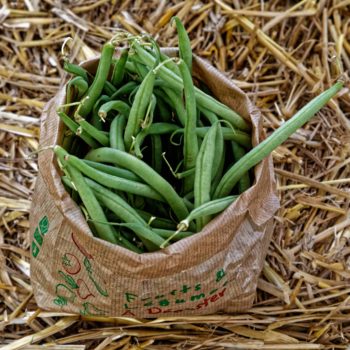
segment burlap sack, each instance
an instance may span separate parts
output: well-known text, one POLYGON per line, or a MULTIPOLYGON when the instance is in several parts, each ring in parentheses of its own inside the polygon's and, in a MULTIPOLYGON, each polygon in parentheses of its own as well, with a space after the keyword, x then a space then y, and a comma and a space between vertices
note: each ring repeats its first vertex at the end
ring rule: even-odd
MULTIPOLYGON (((202 232, 178 242, 161 251, 139 255, 94 237, 85 221, 81 211, 65 190, 60 179, 60 173, 51 149, 39 154, 39 171, 30 219, 31 245, 31 279, 36 301, 40 308, 87 315, 153 317, 177 315, 199 315, 223 311, 228 313, 241 311, 250 307, 254 299, 259 274, 262 268, 272 232, 271 218, 280 205, 275 192, 274 174, 271 158, 266 159, 255 167, 255 184, 224 212, 206 226, 202 232)), ((216 97, 253 124, 253 142, 254 146, 263 139, 261 115, 243 92, 205 61, 195 57, 193 64, 194 75, 206 83, 216 97)), ((60 143, 64 127, 56 114, 56 107, 63 103, 65 93, 63 88, 45 107, 42 117, 40 148, 60 143)), ((96 59, 85 63, 85 67, 93 72, 96 68, 96 59)))

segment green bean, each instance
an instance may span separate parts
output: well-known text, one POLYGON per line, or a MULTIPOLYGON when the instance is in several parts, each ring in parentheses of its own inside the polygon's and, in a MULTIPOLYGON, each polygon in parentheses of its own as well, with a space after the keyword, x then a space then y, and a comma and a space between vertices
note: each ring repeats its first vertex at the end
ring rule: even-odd
POLYGON ((75 100, 79 99, 80 98, 85 94, 88 89, 88 84, 86 80, 80 76, 77 76, 69 81, 67 84, 66 89, 66 104, 69 104, 75 100))
POLYGON ((190 73, 191 75, 192 73, 192 54, 191 43, 185 28, 183 24, 179 18, 175 16, 173 18, 174 22, 175 20, 177 30, 178 38, 178 42, 180 57, 185 63, 187 66, 190 73))
POLYGON ((343 86, 343 83, 339 81, 330 88, 315 98, 300 110, 291 118, 276 130, 268 137, 250 151, 231 167, 222 178, 214 194, 214 198, 219 198, 227 196, 242 176, 267 156, 277 147, 285 141, 299 128, 312 118, 329 100, 337 94, 343 86))
POLYGON ((194 209, 194 205, 191 201, 184 197, 183 199, 186 206, 189 211, 193 210, 194 209))
POLYGON ((224 150, 224 141, 222 129, 220 123, 218 123, 215 145, 215 156, 213 162, 212 175, 211 179, 212 181, 219 170, 221 165, 222 159, 225 159, 223 154, 224 150))
POLYGON ((110 175, 103 172, 95 169, 91 167, 78 158, 65 152, 60 151, 65 154, 65 160, 67 164, 73 166, 86 176, 107 187, 115 189, 121 191, 143 196, 160 201, 164 201, 163 197, 157 192, 147 185, 138 182, 132 181, 119 177, 110 175))
MULTIPOLYGON (((92 189, 98 200, 100 201, 101 205, 112 211, 115 216, 122 219, 127 220, 133 217, 132 221, 138 223, 136 227, 131 227, 136 224, 126 223, 111 223, 106 220, 101 221, 99 220, 88 220, 91 222, 106 226, 113 229, 115 225, 134 228, 134 232, 141 231, 140 235, 137 235, 149 250, 150 251, 156 250, 162 242, 161 240, 161 236, 150 230, 146 224, 137 214, 132 207, 129 206, 121 197, 106 189, 90 179, 86 178, 86 182, 92 189), (149 238, 157 240, 158 244, 153 243, 149 238)), ((123 246, 136 253, 142 253, 142 251, 127 239, 120 235, 120 240, 123 246)), ((73 188, 73 186, 66 176, 63 176, 62 179, 64 183, 73 188)))
POLYGON ((108 102, 107 102, 100 106, 98 113, 98 115, 102 120, 106 119, 109 112, 114 110, 128 117, 128 116, 130 112, 130 108, 128 104, 120 100, 113 100, 108 102))
POLYGON ((158 78, 155 79, 154 87, 164 87, 170 89, 172 89, 172 86, 166 82, 162 79, 158 78))
POLYGON ((153 55, 155 58, 155 66, 157 66, 161 61, 161 52, 159 47, 156 41, 153 37, 151 37, 147 38, 151 41, 152 46, 152 50, 149 50, 153 55))
POLYGON ((141 81, 144 79, 149 71, 145 65, 141 63, 136 62, 135 65, 137 72, 138 75, 141 81))
POLYGON ((143 180, 132 172, 128 170, 114 166, 104 165, 106 164, 90 161, 91 160, 82 159, 83 162, 90 166, 107 174, 108 174, 126 179, 131 181, 142 182, 143 182, 143 180))
POLYGON ((118 195, 104 188, 104 187, 89 179, 86 179, 87 186, 90 186, 93 191, 98 199, 102 203, 110 210, 122 220, 127 223, 126 226, 132 226, 128 223, 132 223, 139 224, 138 227, 130 227, 135 233, 142 241, 148 249, 152 251, 159 247, 165 241, 160 236, 150 229, 147 225, 134 209, 118 195))
POLYGON ((214 193, 220 181, 221 180, 225 165, 226 155, 226 146, 224 141, 223 143, 223 147, 222 154, 217 171, 212 180, 211 189, 211 197, 213 197, 213 193, 214 193))
MULTIPOLYGON (((170 57, 162 53, 161 53, 160 57, 162 62, 165 61, 166 61, 165 66, 166 67, 173 72, 179 76, 180 76, 179 68, 177 64, 172 60, 169 60, 170 57)), ((141 59, 140 61, 142 61, 141 59)))
POLYGON ((152 151, 152 168, 159 174, 161 173, 162 167, 162 143, 160 135, 152 135, 151 137, 152 151))
POLYGON ((117 62, 114 66, 112 77, 111 81, 114 86, 119 87, 123 81, 125 69, 125 65, 128 58, 128 50, 124 49, 121 53, 119 58, 117 62))
MULTIPOLYGON (((141 80, 139 77, 135 62, 134 58, 131 58, 130 54, 129 57, 129 58, 125 65, 125 69, 129 74, 130 75, 132 80, 136 80, 141 81, 141 80)), ((144 63, 140 60, 139 61, 140 63, 144 63)))
MULTIPOLYGON (((145 224, 130 222, 125 223, 115 223, 115 225, 125 227, 133 231, 137 237, 141 240, 148 250, 150 252, 158 250, 159 248, 163 248, 167 245, 165 241, 162 236, 169 234, 169 231, 165 230, 157 229, 153 229, 148 226, 143 225, 145 224), (147 237, 152 237, 152 242, 151 240, 147 237)), ((134 238, 133 235, 128 234, 127 236, 129 240, 134 238)))
MULTIPOLYGON (((126 194, 131 197, 129 199, 128 201, 132 206, 135 210, 138 209, 144 209, 145 205, 145 199, 150 197, 144 197, 136 195, 134 195, 130 193, 126 194)), ((158 201, 156 200, 155 200, 156 202, 158 201)), ((165 200, 161 201, 164 202, 164 201, 165 200)))
MULTIPOLYGON (((183 151, 184 157, 184 167, 186 171, 192 168, 196 165, 196 160, 198 152, 198 142, 196 133, 197 117, 196 103, 195 99, 194 88, 191 74, 186 64, 183 60, 180 60, 178 65, 183 80, 184 86, 184 90, 186 113, 186 117, 184 131, 184 147, 183 151)), ((193 188, 194 176, 190 175, 184 179, 184 189, 185 193, 193 188)), ((179 21, 175 18, 177 25, 179 21)))
MULTIPOLYGON (((250 188, 251 184, 249 174, 249 172, 245 172, 239 180, 238 183, 238 189, 239 193, 243 193, 245 191, 250 188)), ((231 141, 231 144, 234 158, 235 162, 239 161, 246 153, 244 149, 239 145, 233 141, 231 141)))
MULTIPOLYGON (((215 145, 219 121, 210 128, 204 139, 199 152, 195 166, 194 193, 194 204, 196 208, 210 201, 210 193, 211 187, 212 171, 215 155, 215 145)), ((210 216, 207 216, 196 219, 196 223, 197 231, 200 231, 210 220, 210 216)))
POLYGON ((57 111, 57 113, 62 121, 70 130, 76 134, 85 142, 92 148, 97 148, 99 147, 98 143, 85 132, 81 132, 83 133, 77 134, 79 126, 76 122, 72 120, 69 116, 62 111, 57 111))
MULTIPOLYGON (((247 134, 238 130, 233 131, 233 130, 227 127, 221 127, 223 135, 225 141, 234 141, 243 146, 246 148, 251 148, 251 137, 247 134)), ((197 137, 204 138, 208 131, 209 131, 210 127, 197 127, 196 130, 197 137)), ((184 129, 183 128, 179 128, 172 134, 171 138, 177 134, 180 133, 184 133, 184 129)))
MULTIPOLYGON (((154 228, 153 231, 155 232, 163 238, 166 239, 170 238, 174 233, 174 231, 163 229, 154 228)), ((173 238, 174 241, 178 241, 185 238, 189 237, 195 234, 196 233, 187 231, 185 232, 180 232, 176 234, 173 238)))
POLYGON ((187 216, 188 211, 182 199, 178 195, 171 185, 148 165, 134 156, 118 150, 107 148, 101 148, 92 151, 87 154, 86 159, 101 162, 112 162, 135 173, 160 194, 163 196, 173 210, 179 220, 187 216))
POLYGON ((96 128, 91 124, 88 122, 78 114, 75 119, 82 129, 84 131, 89 135, 96 140, 102 145, 106 147, 109 146, 109 137, 102 131, 97 128, 96 128))
MULTIPOLYGON (((214 98, 195 87, 196 103, 197 101, 198 105, 206 108, 211 111, 215 113, 223 119, 228 121, 235 127, 240 128, 238 129, 249 131, 251 128, 249 124, 240 116, 234 111, 214 98)), ((172 85, 173 89, 177 90, 178 92, 182 91, 183 87, 183 83, 178 75, 170 70, 164 66, 159 67, 159 76, 167 82, 172 85)), ((133 46, 137 54, 145 65, 151 67, 154 65, 155 59, 152 55, 145 50, 141 45, 134 41, 133 46)))
POLYGON ((186 219, 182 220, 177 227, 179 231, 186 231, 189 227, 190 222, 194 220, 203 217, 207 217, 219 213, 223 211, 231 205, 239 196, 228 196, 223 198, 218 199, 207 202, 191 211, 189 215, 186 219))
POLYGON ((140 209, 136 209, 137 212, 151 227, 156 228, 171 230, 176 229, 176 226, 174 222, 170 220, 164 218, 156 217, 149 213, 145 211, 140 209))
POLYGON ((98 111, 101 105, 106 102, 110 101, 110 99, 112 98, 107 95, 101 95, 94 105, 92 110, 92 114, 91 123, 94 127, 100 130, 104 129, 103 128, 103 122, 98 115, 98 111))
POLYGON ((132 138, 136 136, 140 128, 140 122, 144 116, 148 105, 151 99, 156 74, 155 69, 151 69, 147 75, 142 82, 137 92, 135 97, 134 102, 131 108, 124 135, 124 139, 125 145, 127 150, 129 150, 132 144, 132 138))
POLYGON ((176 92, 171 89, 164 87, 163 86, 163 91, 164 91, 168 98, 167 102, 169 102, 170 106, 175 110, 178 118, 180 122, 184 127, 186 123, 187 114, 182 100, 176 92))
POLYGON ((193 168, 180 173, 176 173, 176 178, 180 179, 185 178, 188 176, 196 174, 195 173, 195 167, 193 168))
POLYGON ((61 143, 62 147, 67 150, 70 150, 73 143, 73 141, 76 137, 75 138, 75 133, 73 133, 68 127, 68 129, 64 131, 61 143))
POLYGON ((82 67, 78 65, 73 64, 66 60, 65 59, 63 69, 67 72, 72 74, 78 76, 82 77, 88 84, 89 81, 88 76, 88 72, 82 67))
POLYGON ((154 94, 152 94, 150 102, 147 108, 144 120, 141 121, 141 128, 144 130, 148 128, 149 128, 150 125, 152 125, 154 117, 154 113, 156 106, 157 100, 154 94))
POLYGON ((103 87, 103 90, 102 90, 106 95, 111 96, 117 91, 116 87, 111 83, 107 80, 106 80, 103 87))
MULTIPOLYGON (((82 156, 83 153, 86 153, 85 147, 82 147, 81 141, 79 137, 76 137, 75 137, 72 142, 72 144, 70 148, 70 151, 78 156, 82 156)), ((79 136, 78 131, 76 135, 78 135, 79 136)), ((96 146, 99 147, 99 146, 100 145, 96 146)))
POLYGON ((103 47, 97 70, 94 80, 89 89, 85 98, 84 97, 81 104, 77 112, 81 117, 85 118, 89 114, 93 107, 95 103, 101 94, 104 85, 107 79, 108 74, 110 69, 111 63, 115 48, 111 43, 106 43, 103 47))
POLYGON ((158 114, 160 118, 161 122, 163 122, 170 123, 171 121, 172 113, 170 109, 170 106, 168 107, 166 102, 165 101, 162 97, 156 95, 157 97, 157 102, 158 114))
POLYGON ((218 119, 215 113, 206 109, 207 108, 199 107, 200 112, 201 112, 210 123, 210 124, 214 124, 218 119))
POLYGON ((122 151, 125 151, 125 147, 123 137, 123 131, 125 127, 126 123, 126 117, 123 115, 117 115, 113 120, 110 126, 110 146, 113 148, 118 149, 122 151))
POLYGON ((137 85, 130 93, 128 97, 128 101, 131 106, 133 103, 133 101, 138 90, 140 86, 141 85, 137 85))
MULTIPOLYGON (((142 250, 141 250, 122 236, 121 236, 119 232, 116 232, 112 225, 108 222, 105 213, 102 211, 102 215, 88 215, 92 218, 87 221, 92 223, 95 227, 97 225, 102 229, 108 232, 112 232, 115 241, 120 245, 136 253, 142 253, 142 250)), ((101 200, 99 191, 104 188, 91 180, 87 178, 82 177, 83 182, 84 181, 86 189, 94 197, 90 197, 87 199, 94 198, 100 211, 102 205, 109 209, 109 206, 106 205, 104 201, 101 200), (97 198, 99 199, 100 203, 95 199, 97 198)), ((73 182, 66 176, 63 176, 62 179, 63 183, 72 189, 75 189, 75 182, 73 186, 73 182)), ((116 202, 118 203, 118 199, 120 199, 120 197, 111 192, 107 190, 109 195, 111 193, 116 196, 117 200, 116 202)), ((79 173, 76 169, 75 171, 79 173)), ((74 167, 69 167, 73 168, 74 171, 74 167)), ((124 212, 121 213, 124 214, 124 212)), ((137 218, 134 219, 137 220, 137 218)))
MULTIPOLYGON (((65 157, 67 153, 64 149, 59 146, 55 146, 54 151, 57 156, 60 160, 63 165, 65 165, 70 177, 71 178, 75 188, 78 192, 82 201, 88 212, 90 217, 94 220, 99 221, 107 221, 102 209, 98 203, 92 191, 86 183, 84 178, 81 174, 79 170, 74 167, 67 167, 66 164, 65 157)), ((101 238, 112 243, 118 243, 115 232, 114 232, 113 228, 98 223, 94 223, 95 228, 100 238, 101 238)))
POLYGON ((133 81, 129 81, 124 85, 119 88, 110 98, 110 100, 114 100, 120 97, 121 96, 129 94, 130 92, 134 90, 134 88, 138 85, 137 83, 133 81))
POLYGON ((188 200, 194 199, 194 191, 191 191, 187 193, 184 197, 187 201, 188 200))
POLYGON ((155 123, 149 126, 149 128, 141 130, 136 137, 134 143, 135 153, 137 157, 142 158, 143 156, 141 150, 141 146, 146 136, 151 135, 161 135, 174 132, 174 131, 178 129, 178 126, 174 124, 166 123, 155 123))

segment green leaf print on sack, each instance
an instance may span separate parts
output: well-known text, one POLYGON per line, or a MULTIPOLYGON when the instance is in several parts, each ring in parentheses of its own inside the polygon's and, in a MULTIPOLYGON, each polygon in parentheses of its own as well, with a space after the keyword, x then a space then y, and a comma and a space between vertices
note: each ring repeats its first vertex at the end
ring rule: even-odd
POLYGON ((39 227, 42 235, 45 235, 48 231, 49 225, 49 221, 47 217, 48 216, 44 216, 40 221, 39 223, 39 227))

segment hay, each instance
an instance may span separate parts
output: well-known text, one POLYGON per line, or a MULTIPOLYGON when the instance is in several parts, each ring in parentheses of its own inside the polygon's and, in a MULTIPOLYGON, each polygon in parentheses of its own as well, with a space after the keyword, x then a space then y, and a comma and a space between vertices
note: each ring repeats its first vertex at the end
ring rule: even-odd
POLYGON ((285 1, 262 2, 257 0, 241 1, 137 1, 79 1, 63 2, 26 0, 22 2, 9 2, 0 9, 0 102, 0 343, 3 349, 51 349, 55 350, 86 349, 106 350, 119 349, 289 349, 347 349, 350 338, 349 226, 350 136, 350 95, 347 87, 314 119, 273 152, 282 207, 276 215, 274 235, 259 283, 255 306, 244 314, 162 318, 150 321, 127 318, 82 317, 39 310, 33 299, 29 276, 28 212, 37 170, 35 159, 27 156, 38 150, 38 122, 43 105, 60 87, 67 77, 62 68, 60 48, 65 36, 73 37, 71 56, 77 61, 93 56, 118 27, 136 34, 144 32, 154 35, 162 46, 176 45, 175 30, 168 24, 174 14, 181 18, 189 31, 194 51, 199 55, 210 60, 248 94, 264 114, 264 124, 268 132, 279 126, 317 93, 326 88, 345 70, 350 70, 350 2, 346 0, 301 1, 288 7, 285 1))

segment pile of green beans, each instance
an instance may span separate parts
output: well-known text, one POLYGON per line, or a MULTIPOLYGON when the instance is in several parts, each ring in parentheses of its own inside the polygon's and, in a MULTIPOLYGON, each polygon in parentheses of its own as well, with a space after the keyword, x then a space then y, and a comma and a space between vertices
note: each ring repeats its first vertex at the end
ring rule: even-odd
POLYGON ((192 56, 190 40, 180 20, 175 18, 179 41, 179 58, 170 58, 163 54, 152 38, 134 36, 124 33, 104 45, 95 75, 78 66, 66 61, 63 68, 73 76, 66 86, 66 102, 56 110, 59 117, 66 127, 62 142, 54 148, 58 163, 64 174, 62 181, 73 198, 81 208, 94 235, 113 244, 117 244, 136 253, 152 252, 166 247, 172 243, 198 233, 217 215, 233 203, 241 193, 249 189, 254 179, 252 169, 299 128, 314 116, 343 86, 342 82, 338 82, 313 100, 256 147, 251 147, 251 124, 207 92, 209 88, 205 87, 205 92, 195 85, 192 75, 192 56), (119 41, 127 44, 117 59, 114 54, 119 41))

